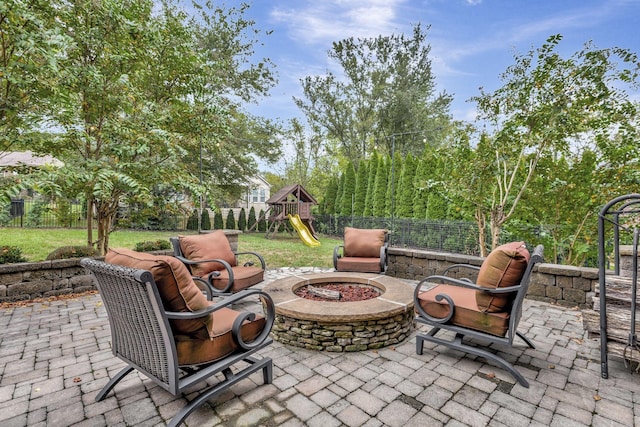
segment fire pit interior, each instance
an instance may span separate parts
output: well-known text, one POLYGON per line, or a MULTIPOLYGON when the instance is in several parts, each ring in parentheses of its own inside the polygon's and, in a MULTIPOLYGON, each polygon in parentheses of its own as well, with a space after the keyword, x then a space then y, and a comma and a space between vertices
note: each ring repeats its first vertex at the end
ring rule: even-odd
POLYGON ((408 338, 414 323, 413 302, 413 287, 403 281, 383 275, 360 273, 335 272, 294 276, 268 284, 264 289, 275 301, 276 317, 272 333, 274 339, 286 344, 313 350, 332 351, 360 351, 385 347, 401 342, 408 338))
POLYGON ((300 297, 317 301, 342 302, 346 302, 361 301, 379 297, 381 293, 380 289, 372 286, 348 283, 327 283, 318 285, 307 285, 301 286, 294 290, 295 294, 300 297))

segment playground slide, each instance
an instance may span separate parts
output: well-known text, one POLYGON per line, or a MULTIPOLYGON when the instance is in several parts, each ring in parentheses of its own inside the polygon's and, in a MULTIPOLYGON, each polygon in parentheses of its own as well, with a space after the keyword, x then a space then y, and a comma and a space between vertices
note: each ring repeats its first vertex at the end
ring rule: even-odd
POLYGON ((298 214, 293 215, 288 214, 289 221, 305 245, 312 247, 316 247, 322 245, 311 233, 307 226, 303 223, 298 214))

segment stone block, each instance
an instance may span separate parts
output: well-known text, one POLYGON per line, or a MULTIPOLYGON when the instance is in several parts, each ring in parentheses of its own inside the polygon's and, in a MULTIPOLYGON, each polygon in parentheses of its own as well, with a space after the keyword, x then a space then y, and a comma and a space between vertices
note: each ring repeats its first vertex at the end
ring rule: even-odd
POLYGON ((554 300, 562 300, 563 298, 563 288, 558 287, 554 286, 547 286, 546 289, 546 296, 554 300))
POLYGON ((591 291, 595 290, 595 286, 597 286, 597 281, 594 282, 593 280, 582 277, 575 277, 571 279, 573 283, 571 288, 586 291, 591 291))
POLYGON ((561 288, 573 288, 573 277, 569 276, 556 276, 556 286, 560 287, 561 288))
POLYGON ((13 285, 8 286, 8 296, 24 295, 25 294, 30 295, 33 297, 41 296, 46 292, 53 290, 53 280, 40 280, 38 281, 24 282, 19 284, 13 285))
POLYGON ((582 290, 578 289, 563 289, 563 299, 568 302, 579 304, 585 304, 587 300, 587 293, 582 290))

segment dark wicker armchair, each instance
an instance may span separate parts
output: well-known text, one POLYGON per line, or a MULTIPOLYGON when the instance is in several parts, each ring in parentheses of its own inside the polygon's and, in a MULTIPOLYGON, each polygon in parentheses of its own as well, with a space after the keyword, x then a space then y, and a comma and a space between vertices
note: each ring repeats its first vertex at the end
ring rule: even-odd
POLYGON ((249 290, 235 294, 218 303, 208 301, 193 281, 185 266, 173 257, 137 253, 128 250, 107 253, 107 263, 86 258, 80 262, 87 269, 92 272, 107 312, 111 331, 113 354, 128 365, 105 385, 96 397, 96 401, 104 400, 118 382, 135 369, 149 378, 173 395, 178 395, 199 382, 206 386, 171 419, 169 426, 179 425, 199 406, 255 372, 262 370, 264 383, 272 382, 272 362, 270 358, 259 358, 253 354, 273 342, 268 336, 275 316, 272 299, 260 290, 249 290), (255 303, 261 313, 241 312, 231 309, 231 304, 258 297, 255 303), (219 372, 225 375, 221 381, 211 382, 219 372), (238 370, 230 368, 239 363, 238 370))
POLYGON ((428 332, 419 332, 416 337, 416 354, 422 354, 424 341, 429 341, 457 350, 482 357, 497 364, 507 370, 523 387, 529 387, 527 380, 516 370, 512 364, 496 353, 483 348, 484 343, 512 346, 515 335, 519 337, 531 348, 535 348, 531 341, 517 330, 522 311, 523 301, 528 289, 532 270, 535 264, 543 259, 543 245, 537 246, 531 256, 523 242, 515 242, 495 248, 484 261, 481 267, 463 264, 457 264, 450 267, 441 275, 427 277, 417 285, 414 295, 415 309, 417 314, 416 321, 432 327, 428 332), (461 270, 470 270, 478 275, 475 282, 467 278, 450 278, 449 273, 461 270), (435 336, 442 330, 454 332, 455 337, 451 340, 435 336), (473 344, 464 342, 465 338, 479 339, 480 343, 473 344), (426 291, 424 287, 436 285, 426 291))

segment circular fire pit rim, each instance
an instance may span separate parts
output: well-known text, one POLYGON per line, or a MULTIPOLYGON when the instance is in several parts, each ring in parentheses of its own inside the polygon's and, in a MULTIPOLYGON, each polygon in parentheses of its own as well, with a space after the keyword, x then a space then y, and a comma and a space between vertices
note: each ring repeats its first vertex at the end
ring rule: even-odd
POLYGON ((273 299, 277 314, 304 320, 331 323, 357 322, 365 320, 375 320, 387 318, 413 310, 413 288, 407 283, 395 278, 383 275, 366 273, 328 272, 292 276, 287 278, 275 281, 263 288, 273 299), (294 294, 293 290, 300 286, 329 282, 327 281, 359 284, 373 286, 380 289, 381 293, 379 297, 361 301, 346 302, 326 301, 316 301, 302 298, 294 294))

